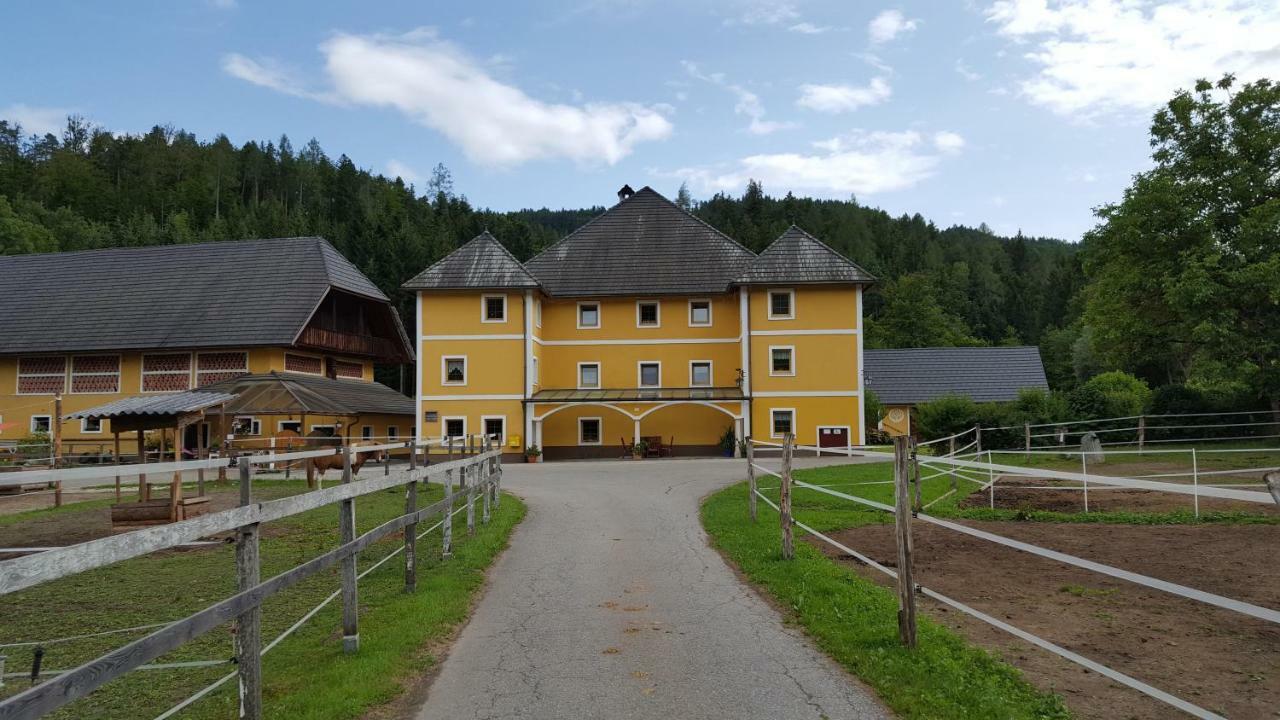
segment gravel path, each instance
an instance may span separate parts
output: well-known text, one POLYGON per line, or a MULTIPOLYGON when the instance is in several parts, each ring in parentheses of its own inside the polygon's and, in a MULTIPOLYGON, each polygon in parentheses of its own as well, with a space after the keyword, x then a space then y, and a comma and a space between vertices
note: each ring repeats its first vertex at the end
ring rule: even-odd
POLYGON ((659 718, 670 720, 697 718, 883 718, 889 715, 867 690, 811 645, 798 631, 784 626, 778 613, 740 582, 710 546, 698 520, 698 502, 706 493, 742 478, 742 460, 664 460, 507 465, 503 485, 526 500, 530 513, 512 537, 512 546, 491 569, 490 586, 437 676, 417 718, 659 718))

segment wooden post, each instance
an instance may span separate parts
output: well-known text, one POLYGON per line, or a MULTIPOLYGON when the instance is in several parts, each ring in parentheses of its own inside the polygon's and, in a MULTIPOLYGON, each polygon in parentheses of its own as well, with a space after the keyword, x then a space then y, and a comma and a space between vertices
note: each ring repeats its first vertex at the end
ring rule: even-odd
POLYGON ((1277 505, 1280 505, 1280 472, 1271 472, 1264 475, 1264 482, 1277 505))
MULTIPOLYGON (((147 482, 147 477, 145 473, 138 474, 139 490, 139 501, 146 501, 150 499, 149 486, 147 482)), ((137 432, 137 443, 140 463, 145 465, 146 461, 145 434, 140 428, 137 432)))
MULTIPOLYGON (((442 558, 449 558, 452 554, 452 520, 453 504, 452 499, 449 499, 446 505, 442 522, 442 558)), ((453 469, 448 469, 445 474, 445 480, 444 494, 447 499, 452 495, 454 486, 453 479, 453 469)))
MULTIPOLYGON (((484 490, 478 466, 464 468, 460 475, 462 480, 461 486, 468 489, 466 496, 466 519, 468 536, 474 535, 476 515, 475 511, 476 495, 478 491, 484 490), (470 473, 470 481, 467 480, 470 473)), ((485 504, 487 508, 487 497, 485 504)))
POLYGON ((52 437, 52 449, 51 465, 55 469, 61 466, 62 452, 62 396, 59 392, 54 399, 54 416, 51 421, 52 437))
POLYGON ((1032 444, 1031 429, 1029 421, 1024 423, 1024 432, 1026 460, 1029 461, 1031 456, 1032 444))
POLYGON ((493 472, 494 476, 490 490, 492 497, 493 508, 496 510, 500 507, 500 491, 502 471, 502 461, 501 454, 498 454, 492 461, 493 472))
POLYGON ((791 504, 791 471, 794 437, 791 433, 787 433, 784 438, 780 492, 780 519, 782 534, 782 555, 784 559, 790 560, 794 558, 794 547, 791 504))
MULTIPOLYGON (((359 648, 357 568, 357 555, 353 554, 341 561, 342 592, 343 608, 342 614, 343 626, 343 649, 345 653, 355 653, 359 648)), ((354 541, 356 536, 354 497, 340 502, 340 542, 345 545, 354 541)), ((342 447, 343 459, 342 484, 352 483, 352 459, 351 446, 342 447)))
MULTIPOLYGON (((218 432, 221 439, 220 447, 221 451, 220 457, 228 460, 234 457, 232 453, 230 440, 225 419, 225 403, 219 406, 218 425, 218 432)), ((219 465, 217 481, 220 485, 224 484, 228 481, 226 469, 227 463, 219 465)))
POLYGON ((57 480, 55 483, 55 507, 61 507, 62 505, 63 484, 62 480, 57 480))
POLYGON ((956 451, 956 439, 954 435, 949 438, 948 443, 948 456, 954 456, 956 451))
MULTIPOLYGON (((480 474, 480 487, 483 494, 482 515, 482 523, 488 524, 491 517, 490 503, 492 491, 492 485, 489 481, 490 477, 491 459, 487 458, 477 464, 476 472, 480 474)), ((487 438, 483 446, 484 450, 492 449, 490 443, 487 438)))
POLYGON ((916 618, 915 597, 912 567, 912 556, 911 513, 909 508, 908 481, 910 470, 908 440, 905 436, 894 437, 895 462, 894 467, 895 493, 895 530, 897 549, 897 564, 899 605, 898 621, 901 642, 910 649, 916 647, 916 618))
POLYGON ((1138 418, 1137 442, 1138 450, 1140 455, 1142 454, 1144 447, 1145 439, 1146 419, 1144 414, 1138 418))
POLYGON ((982 429, 979 423, 975 423, 974 428, 976 445, 975 450, 979 455, 982 451, 982 429))
MULTIPOLYGON (((195 425, 197 432, 197 460, 202 460, 206 459, 206 450, 204 437, 207 425, 203 423, 198 423, 195 425)), ((201 467, 197 469, 197 494, 202 498, 205 494, 205 469, 201 467)))
POLYGON ((755 474, 753 450, 753 444, 750 438, 746 438, 746 450, 745 454, 747 461, 748 488, 749 494, 748 505, 750 518, 753 523, 757 521, 757 484, 755 474))
MULTIPOLYGON (((246 720, 262 720, 261 631, 261 605, 256 605, 237 617, 234 645, 239 685, 240 717, 246 720)), ((237 532, 236 559, 238 590, 243 592, 257 585, 260 581, 259 525, 255 523, 240 527, 237 532)), ((243 507, 252 503, 250 463, 248 457, 241 457, 238 462, 239 478, 239 504, 243 507)))
POLYGON ((910 438, 910 454, 912 474, 912 479, 914 487, 914 496, 913 513, 919 513, 922 508, 922 487, 920 465, 918 459, 918 450, 914 438, 910 438))
MULTIPOLYGON (((170 498, 170 522, 176 522, 181 519, 182 477, 182 469, 174 470, 171 483, 170 498)), ((176 424, 174 435, 174 463, 181 462, 184 442, 183 433, 184 428, 183 424, 176 424)))
MULTIPOLYGON (((416 588, 416 522, 405 525, 404 532, 405 580, 405 592, 410 593, 414 592, 416 588)), ((416 453, 410 443, 409 466, 410 481, 406 484, 406 494, 405 511, 406 515, 417 511, 417 495, 418 483, 416 475, 416 453)))

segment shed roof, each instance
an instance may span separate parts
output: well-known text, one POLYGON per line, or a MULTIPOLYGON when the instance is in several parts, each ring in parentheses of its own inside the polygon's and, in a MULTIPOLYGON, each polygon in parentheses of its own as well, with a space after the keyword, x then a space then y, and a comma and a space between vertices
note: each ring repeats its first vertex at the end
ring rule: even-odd
POLYGON ((1026 388, 1049 389, 1038 347, 1032 346, 1014 347, 951 347, 865 350, 865 383, 884 405, 914 405, 949 395, 960 395, 978 402, 1012 401, 1016 399, 1019 390, 1026 388))
POLYGON ((0 354, 236 346, 291 345, 327 292, 335 289, 384 303, 389 299, 327 241, 318 236, 177 245, 115 248, 74 252, 0 257, 0 314, 5 324, 0 354))
POLYGON ((402 286, 408 289, 476 289, 531 288, 537 287, 538 283, 511 253, 492 235, 486 230, 414 277, 402 286))
POLYGON ((740 284, 759 284, 780 283, 803 284, 838 283, 872 283, 876 279, 861 267, 804 230, 792 225, 753 260, 747 269, 736 281, 740 284))
POLYGON ((208 386, 204 389, 232 393, 237 396, 234 401, 228 402, 226 412, 236 414, 297 414, 304 413, 338 415, 385 414, 414 416, 414 400, 378 382, 338 379, 297 373, 273 371, 269 373, 244 375, 208 386))
POLYGON ((66 415, 63 419, 106 418, 140 415, 151 415, 155 416, 174 415, 196 412, 235 400, 235 395, 223 392, 195 391, 187 391, 165 394, 136 396, 124 398, 66 415))
POLYGON ((525 267, 549 296, 682 295, 725 292, 755 257, 751 251, 646 186, 526 262, 525 267))

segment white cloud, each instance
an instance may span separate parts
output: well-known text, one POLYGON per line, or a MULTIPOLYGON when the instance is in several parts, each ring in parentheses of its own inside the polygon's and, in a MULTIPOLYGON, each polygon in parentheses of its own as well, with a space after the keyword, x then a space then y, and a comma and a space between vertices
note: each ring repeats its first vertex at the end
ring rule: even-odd
POLYGON ((818 26, 808 22, 800 22, 789 27, 788 30, 796 33, 813 35, 826 33, 836 28, 829 26, 818 26))
POLYGON ((748 8, 740 15, 735 18, 730 18, 724 22, 728 25, 739 24, 756 26, 767 25, 774 25, 799 19, 800 15, 793 3, 758 3, 748 8))
POLYGON ((296 97, 333 102, 338 99, 330 94, 310 91, 304 87, 304 83, 292 72, 271 59, 255 60, 236 53, 231 53, 223 57, 222 68, 227 74, 255 85, 296 97))
POLYGON ((980 80, 983 76, 971 68, 962 60, 956 60, 955 69, 958 74, 967 81, 972 82, 980 80))
POLYGON ((932 144, 917 131, 889 132, 857 132, 814 143, 812 152, 761 154, 744 157, 730 167, 697 167, 681 169, 672 174, 692 181, 706 191, 735 190, 744 187, 748 179, 755 179, 777 192, 802 191, 825 195, 870 194, 906 189, 934 175, 943 157, 942 152, 955 152, 963 142, 958 136, 948 132, 936 133, 932 144), (943 135, 952 138, 943 142, 943 135))
POLYGON ((739 85, 729 82, 723 73, 704 73, 694 62, 682 61, 682 65, 691 77, 726 89, 735 95, 737 101, 733 111, 750 119, 746 129, 750 134, 765 135, 784 129, 795 127, 795 122, 764 120, 765 110, 759 96, 739 85))
POLYGON ((237 0, 207 0, 208 4, 213 7, 220 10, 232 10, 237 8, 238 4, 237 0))
POLYGON ((476 163, 495 166, 512 166, 537 159, 564 158, 585 165, 601 163, 614 164, 631 153, 637 144, 665 139, 672 133, 672 125, 659 107, 630 102, 566 104, 544 102, 529 96, 519 88, 492 78, 483 65, 452 44, 439 39, 432 30, 424 29, 397 36, 337 34, 320 46, 332 89, 323 93, 310 92, 277 67, 234 55, 224 60, 224 69, 234 76, 280 92, 332 102, 393 108, 420 124, 442 133, 476 163))
POLYGON ((940 151, 947 153, 956 153, 963 149, 965 145, 965 141, 962 136, 954 132, 948 131, 940 131, 934 134, 933 140, 935 147, 940 151))
POLYGON ((832 113, 851 112, 861 107, 880 104, 891 96, 891 87, 885 78, 876 77, 866 86, 804 84, 800 88, 800 96, 796 103, 800 106, 822 112, 832 113))
POLYGON ((892 41, 901 34, 913 31, 917 28, 918 21, 914 19, 907 19, 901 11, 894 9, 883 11, 870 21, 868 28, 869 39, 874 45, 892 41))
POLYGON ((50 107, 38 107, 19 103, 0 108, 0 120, 5 120, 20 125, 25 135, 37 135, 42 136, 49 133, 59 135, 65 129, 68 115, 72 114, 72 110, 50 107))
POLYGON ((393 178, 398 177, 402 179, 406 184, 419 184, 422 178, 413 168, 397 159, 391 159, 387 161, 385 168, 388 176, 393 178))
POLYGON ((1146 0, 998 0, 985 11, 988 21, 996 25, 998 32, 1020 44, 1031 45, 1025 57, 1040 68, 1038 72, 1020 83, 1021 94, 1034 103, 1062 115, 1086 118, 1109 113, 1145 113, 1169 99, 1175 90, 1188 87, 1199 77, 1215 79, 1225 72, 1234 72, 1243 80, 1280 75, 1280 2, 1243 3, 1236 0, 1171 0, 1157 4, 1146 0))

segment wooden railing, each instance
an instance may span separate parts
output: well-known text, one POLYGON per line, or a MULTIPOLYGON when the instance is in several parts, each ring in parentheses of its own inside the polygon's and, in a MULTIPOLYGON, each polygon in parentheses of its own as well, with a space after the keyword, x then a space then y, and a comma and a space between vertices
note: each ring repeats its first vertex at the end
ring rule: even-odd
POLYGON ((297 345, 342 353, 383 358, 392 358, 398 355, 395 344, 384 338, 355 333, 308 326, 299 335, 297 345))

